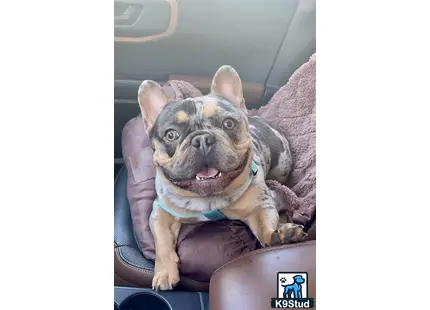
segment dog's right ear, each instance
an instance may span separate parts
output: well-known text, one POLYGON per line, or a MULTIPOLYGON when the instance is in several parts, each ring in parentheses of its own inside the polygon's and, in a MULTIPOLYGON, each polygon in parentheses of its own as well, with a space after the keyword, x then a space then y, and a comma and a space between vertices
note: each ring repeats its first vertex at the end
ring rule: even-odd
POLYGON ((159 84, 150 80, 146 80, 142 82, 138 91, 138 100, 143 120, 145 131, 148 132, 151 130, 158 116, 168 101, 168 97, 162 88, 159 84))

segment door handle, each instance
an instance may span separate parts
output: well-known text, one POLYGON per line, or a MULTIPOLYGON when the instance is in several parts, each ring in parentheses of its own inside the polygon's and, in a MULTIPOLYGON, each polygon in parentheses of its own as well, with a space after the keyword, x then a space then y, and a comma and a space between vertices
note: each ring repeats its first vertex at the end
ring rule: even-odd
POLYGON ((172 35, 176 30, 178 18, 178 0, 115 0, 114 32, 115 42, 144 42, 153 40, 172 35))
POLYGON ((128 6, 120 16, 115 16, 114 18, 115 22, 118 21, 126 21, 130 19, 135 12, 135 7, 131 6, 128 6))
POLYGON ((117 26, 131 26, 138 18, 143 9, 144 8, 140 5, 128 4, 123 3, 115 2, 115 9, 117 9, 118 7, 119 12, 114 17, 114 25, 117 26))

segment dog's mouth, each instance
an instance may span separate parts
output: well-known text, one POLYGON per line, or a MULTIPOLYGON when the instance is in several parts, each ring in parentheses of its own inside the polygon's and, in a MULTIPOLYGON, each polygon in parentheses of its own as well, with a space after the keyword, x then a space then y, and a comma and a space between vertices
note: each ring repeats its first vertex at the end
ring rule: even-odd
POLYGON ((222 177, 222 172, 214 168, 204 167, 196 174, 195 179, 198 181, 205 181, 222 177))
POLYGON ((167 175, 166 176, 169 181, 176 186, 189 191, 197 193, 201 196, 205 196, 216 195, 222 193, 225 188, 235 179, 242 173, 247 163, 247 160, 244 160, 237 168, 231 171, 222 171, 218 169, 213 167, 205 166, 198 171, 192 178, 179 180, 171 178, 167 175))
POLYGON ((205 184, 212 185, 216 187, 218 185, 222 185, 226 186, 242 172, 244 168, 244 164, 241 164, 238 168, 232 171, 221 171, 215 168, 206 166, 201 169, 196 173, 194 177, 187 179, 177 180, 168 178, 171 182, 180 187, 184 188, 192 186, 200 186, 205 184))

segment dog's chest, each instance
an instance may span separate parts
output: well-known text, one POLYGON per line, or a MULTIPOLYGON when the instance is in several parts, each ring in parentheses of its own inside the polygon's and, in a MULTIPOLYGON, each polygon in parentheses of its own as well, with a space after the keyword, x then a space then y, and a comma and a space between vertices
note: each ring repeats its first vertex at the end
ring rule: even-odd
MULTIPOLYGON (((233 206, 250 184, 246 183, 243 186, 227 196, 201 197, 188 197, 178 196, 175 192, 170 190, 170 188, 156 186, 158 195, 163 197, 170 202, 170 204, 174 206, 180 215, 182 212, 187 215, 183 217, 178 216, 178 220, 182 222, 201 222, 211 220, 201 214, 203 212, 221 210, 233 206), (190 212, 195 213, 196 216, 191 216, 190 212)), ((263 178, 262 172, 258 174, 258 179, 263 178)))
POLYGON ((190 211, 199 212, 207 211, 216 210, 222 209, 228 207, 230 203, 229 199, 221 197, 207 197, 201 198, 195 197, 187 199, 188 198, 180 197, 173 195, 169 196, 169 200, 176 206, 179 208, 185 209, 190 211))

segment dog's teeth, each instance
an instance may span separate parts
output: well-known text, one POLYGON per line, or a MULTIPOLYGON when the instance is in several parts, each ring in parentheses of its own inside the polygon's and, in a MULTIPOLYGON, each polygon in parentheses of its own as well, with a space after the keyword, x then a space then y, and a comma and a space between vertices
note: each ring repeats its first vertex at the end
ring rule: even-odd
POLYGON ((205 180, 211 179, 218 178, 222 176, 222 174, 220 171, 218 174, 212 177, 202 177, 196 176, 195 178, 200 181, 205 180))

